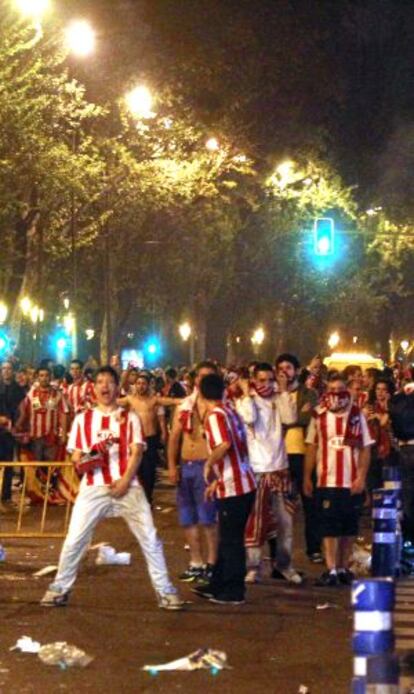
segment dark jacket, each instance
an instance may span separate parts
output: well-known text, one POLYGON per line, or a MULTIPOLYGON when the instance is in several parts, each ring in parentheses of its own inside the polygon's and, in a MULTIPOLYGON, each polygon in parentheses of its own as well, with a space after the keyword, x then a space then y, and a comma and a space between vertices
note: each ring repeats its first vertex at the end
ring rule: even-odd
POLYGON ((287 429, 301 427, 305 430, 308 426, 314 409, 318 403, 318 395, 316 391, 307 387, 303 384, 299 384, 297 391, 297 410, 298 418, 296 422, 285 427, 287 429), (305 404, 310 404, 309 411, 303 412, 301 411, 305 404))
MULTIPOLYGON (((12 423, 15 424, 18 414, 20 404, 26 395, 26 391, 14 381, 9 384, 0 381, 0 415, 5 416, 11 419, 12 423)), ((0 435, 4 435, 7 433, 4 429, 0 429, 0 435)))

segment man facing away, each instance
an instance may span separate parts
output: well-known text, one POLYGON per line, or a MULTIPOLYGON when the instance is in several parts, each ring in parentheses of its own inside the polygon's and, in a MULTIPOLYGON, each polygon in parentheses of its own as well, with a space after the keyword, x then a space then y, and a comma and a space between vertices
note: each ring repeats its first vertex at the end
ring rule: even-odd
POLYGON ((79 470, 84 472, 79 492, 74 505, 67 536, 64 542, 55 579, 42 599, 41 604, 46 607, 63 606, 67 604, 69 593, 76 579, 80 562, 88 547, 95 527, 100 520, 109 516, 120 516, 124 518, 141 547, 153 587, 158 597, 159 606, 164 609, 173 610, 181 609, 183 604, 169 578, 165 562, 162 544, 157 535, 150 508, 142 488, 137 481, 137 470, 141 460, 144 443, 139 418, 133 413, 122 410, 117 404, 119 378, 117 372, 108 365, 97 370, 95 386, 97 402, 96 408, 79 413, 74 421, 68 441, 68 448, 72 453, 72 460, 79 470))
POLYGON ((304 485, 304 494, 310 497, 313 493, 312 475, 315 465, 317 473, 316 498, 320 520, 320 529, 323 540, 327 569, 315 584, 322 586, 334 586, 339 583, 350 585, 354 577, 349 569, 349 565, 353 542, 358 533, 359 514, 370 460, 370 446, 373 444, 364 415, 352 400, 343 377, 335 374, 328 381, 328 390, 312 417, 306 440, 308 445, 305 464, 304 485))
POLYGON ((224 404, 223 400, 225 385, 222 377, 216 374, 209 374, 200 381, 200 393, 206 403, 207 413, 205 424, 209 453, 205 466, 204 474, 207 485, 206 498, 217 498, 219 533, 218 556, 210 582, 205 586, 195 587, 194 592, 199 596, 223 605, 238 605, 244 603, 246 566, 246 555, 244 539, 246 524, 254 503, 256 485, 253 471, 249 463, 245 427, 238 413, 230 406, 224 404))
POLYGON ((169 439, 168 452, 168 463, 170 483, 177 485, 177 506, 179 522, 184 529, 186 540, 190 549, 190 562, 188 567, 179 577, 181 581, 188 582, 210 580, 217 555, 217 509, 214 501, 205 499, 206 484, 204 480, 204 466, 208 456, 208 452, 204 429, 204 421, 207 414, 207 407, 199 392, 200 383, 205 376, 216 373, 216 366, 211 361, 200 362, 196 368, 195 389, 194 393, 186 398, 176 410, 169 439), (203 559, 202 544, 203 535, 207 546, 206 563, 203 559))
POLYGON ((292 424, 296 418, 296 409, 290 400, 287 377, 283 372, 278 375, 278 393, 275 389, 275 379, 272 367, 269 363, 258 363, 254 368, 252 381, 239 380, 244 395, 236 401, 237 411, 246 425, 249 460, 255 474, 257 487, 255 503, 247 525, 245 541, 247 549, 248 569, 247 582, 260 581, 261 550, 269 535, 269 531, 274 519, 277 526, 277 537, 275 565, 272 577, 299 584, 302 580, 301 576, 292 566, 293 525, 292 514, 293 510, 289 498, 291 494, 291 483, 287 456, 283 437, 282 424, 287 425, 292 424))

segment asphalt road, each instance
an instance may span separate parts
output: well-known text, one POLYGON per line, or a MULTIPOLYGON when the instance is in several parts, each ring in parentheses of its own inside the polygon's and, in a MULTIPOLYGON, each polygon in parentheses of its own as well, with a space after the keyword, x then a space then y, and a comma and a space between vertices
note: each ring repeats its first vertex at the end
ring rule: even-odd
MULTIPOLYGON (((237 607, 223 607, 200 600, 192 594, 188 585, 181 586, 183 596, 189 601, 184 612, 173 613, 160 610, 157 606, 138 547, 121 519, 106 520, 97 529, 94 542, 106 541, 118 550, 132 552, 131 566, 95 566, 96 551, 90 551, 84 561, 68 607, 57 609, 42 609, 38 603, 51 578, 33 578, 33 572, 57 561, 61 542, 53 539, 6 541, 7 561, 0 564, 0 693, 111 692, 219 692, 225 694, 297 694, 301 685, 305 685, 311 694, 341 694, 349 691, 352 666, 350 642, 352 619, 347 588, 322 589, 313 587, 310 579, 320 573, 320 567, 311 566, 302 552, 300 517, 297 521, 296 566, 307 573, 309 580, 302 587, 293 587, 268 578, 260 585, 249 587, 247 604, 237 607), (37 656, 9 650, 22 635, 27 635, 43 644, 58 641, 73 643, 95 658, 86 669, 62 669, 43 664, 37 656), (154 677, 140 670, 143 665, 166 662, 191 653, 201 647, 209 647, 225 651, 231 668, 214 676, 208 671, 160 673, 154 677), (328 602, 332 604, 327 610, 317 610, 316 606, 328 602)), ((163 541, 171 575, 175 578, 188 562, 181 530, 177 527, 173 490, 165 488, 157 490, 156 503, 163 509, 155 511, 156 523, 163 541)), ((33 512, 29 511, 24 521, 30 525, 33 512)), ((62 513, 55 510, 56 518, 62 513)))

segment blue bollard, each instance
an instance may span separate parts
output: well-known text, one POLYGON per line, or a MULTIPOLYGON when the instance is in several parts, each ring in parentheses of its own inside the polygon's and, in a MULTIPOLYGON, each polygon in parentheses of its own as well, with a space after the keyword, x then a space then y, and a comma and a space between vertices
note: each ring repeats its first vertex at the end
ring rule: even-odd
POLYGON ((397 574, 398 554, 398 540, 397 536, 398 526, 398 514, 397 507, 399 490, 387 489, 375 489, 372 494, 373 541, 372 546, 372 561, 371 572, 374 577, 393 577, 397 574))
POLYGON ((384 466, 382 472, 383 488, 388 489, 396 490, 397 494, 397 506, 398 516, 397 514, 398 521, 396 535, 397 533, 397 548, 396 571, 397 575, 400 575, 401 571, 401 566, 403 546, 402 528, 401 530, 403 512, 402 509, 402 485, 401 470, 398 465, 390 465, 388 466, 384 466))
POLYGON ((367 686, 366 688, 367 694, 398 694, 399 690, 399 678, 400 672, 399 663, 399 659, 397 655, 388 653, 377 656, 368 658, 367 665, 367 686))
POLYGON ((355 580, 352 585, 351 597, 354 614, 354 628, 352 642, 354 657, 354 675, 352 683, 352 694, 366 694, 367 676, 367 661, 370 657, 392 652, 394 647, 393 618, 393 612, 395 604, 395 585, 393 580, 389 578, 381 578, 377 579, 355 580))

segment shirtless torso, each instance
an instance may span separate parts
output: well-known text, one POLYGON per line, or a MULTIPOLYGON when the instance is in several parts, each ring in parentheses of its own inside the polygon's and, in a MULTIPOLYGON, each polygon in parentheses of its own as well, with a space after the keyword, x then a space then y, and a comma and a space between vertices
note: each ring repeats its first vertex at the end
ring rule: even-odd
POLYGON ((205 409, 197 398, 194 406, 192 418, 192 432, 182 432, 181 458, 183 461, 200 460, 204 460, 208 458, 207 444, 204 431, 203 422, 202 424, 205 414, 205 409))

